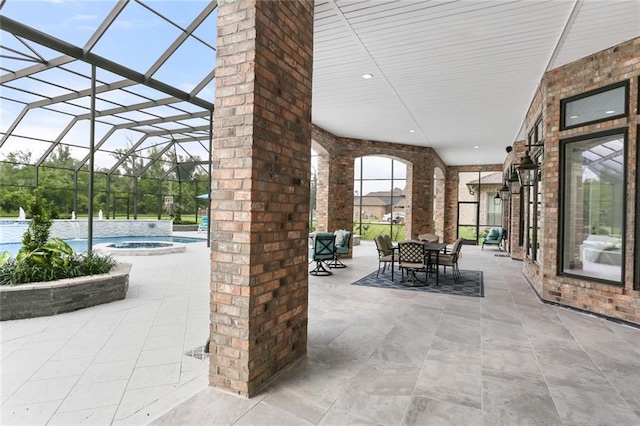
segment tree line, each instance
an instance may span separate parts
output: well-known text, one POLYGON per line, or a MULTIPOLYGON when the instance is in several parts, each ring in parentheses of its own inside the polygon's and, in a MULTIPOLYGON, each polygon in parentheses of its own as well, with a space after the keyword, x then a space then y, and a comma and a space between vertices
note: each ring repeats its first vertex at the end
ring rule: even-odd
MULTIPOLYGON (((151 148, 146 158, 130 150, 130 146, 115 151, 111 154, 121 165, 109 175, 109 168, 94 167, 94 213, 102 209, 104 218, 144 216, 159 216, 169 218, 177 215, 195 215, 197 209, 206 208, 207 200, 198 200, 195 196, 208 192, 209 184, 206 164, 197 157, 178 156, 172 149, 162 154, 157 148, 151 148)), ((80 160, 73 158, 69 145, 59 145, 36 170, 31 153, 27 150, 7 153, 0 161, 0 217, 17 217, 20 208, 28 205, 36 187, 43 188, 51 218, 70 218, 73 210, 79 216, 87 215, 88 209, 90 172, 87 163, 80 166, 80 160)))

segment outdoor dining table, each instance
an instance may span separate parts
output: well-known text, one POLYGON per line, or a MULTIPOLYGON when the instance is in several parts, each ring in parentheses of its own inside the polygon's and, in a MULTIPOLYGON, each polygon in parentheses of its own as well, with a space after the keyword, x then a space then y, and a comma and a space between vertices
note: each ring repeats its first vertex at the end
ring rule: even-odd
MULTIPOLYGON (((426 258, 426 272, 427 276, 426 279, 428 282, 429 266, 430 262, 429 261, 432 254, 435 253, 436 260, 435 262, 436 284, 438 287, 439 283, 439 255, 442 250, 446 249, 447 245, 446 243, 423 242, 426 251, 429 258, 428 261, 426 258)), ((394 281, 394 265, 395 253, 392 257, 391 276, 391 280, 394 281)), ((398 252, 398 245, 392 247, 393 252, 398 252)))
POLYGON ((446 249, 447 245, 446 243, 437 243, 428 242, 424 243, 426 252, 427 251, 429 259, 425 261, 426 267, 426 280, 428 283, 429 268, 431 263, 435 265, 436 281, 436 286, 439 286, 439 255, 442 250, 446 249), (432 253, 435 253, 435 263, 430 262, 432 253))

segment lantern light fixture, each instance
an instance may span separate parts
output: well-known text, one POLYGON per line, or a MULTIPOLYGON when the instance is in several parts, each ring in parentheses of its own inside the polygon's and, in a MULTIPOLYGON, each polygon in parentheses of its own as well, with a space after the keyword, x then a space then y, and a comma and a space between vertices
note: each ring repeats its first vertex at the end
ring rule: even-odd
POLYGON ((515 169, 516 168, 512 168, 510 176, 508 180, 508 184, 510 189, 510 193, 515 195, 520 193, 520 183, 519 179, 518 174, 515 169))
POLYGON ((510 191, 509 186, 508 188, 507 183, 508 182, 504 181, 502 186, 499 191, 500 197, 502 200, 506 201, 509 199, 510 191))
POLYGON ((519 181, 522 186, 532 186, 536 180, 538 172, 538 166, 531 158, 527 150, 522 158, 517 170, 519 181))

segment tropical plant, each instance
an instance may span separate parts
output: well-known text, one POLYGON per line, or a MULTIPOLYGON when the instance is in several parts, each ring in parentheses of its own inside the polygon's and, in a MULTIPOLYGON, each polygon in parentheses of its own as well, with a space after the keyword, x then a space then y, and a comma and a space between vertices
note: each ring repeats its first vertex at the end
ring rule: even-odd
POLYGON ((22 247, 18 256, 19 258, 21 253, 29 253, 45 245, 50 235, 50 229, 52 222, 48 215, 44 205, 46 201, 42 198, 42 189, 36 189, 33 196, 29 202, 27 208, 27 216, 31 218, 27 231, 23 234, 22 243, 22 247))
POLYGON ((74 254, 72 249, 66 242, 59 238, 49 238, 51 222, 45 209, 46 201, 42 196, 41 190, 37 190, 28 205, 28 215, 32 218, 22 240, 23 245, 14 260, 7 251, 0 254, 0 285, 12 285, 32 282, 47 281, 97 274, 108 273, 117 263, 109 256, 104 256, 93 253, 83 254, 74 254))

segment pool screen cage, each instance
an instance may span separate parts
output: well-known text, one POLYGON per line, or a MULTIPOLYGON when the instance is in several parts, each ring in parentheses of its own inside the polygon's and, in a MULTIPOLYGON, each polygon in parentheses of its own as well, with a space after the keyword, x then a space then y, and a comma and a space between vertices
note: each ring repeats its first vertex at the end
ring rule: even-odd
POLYGON ((2 117, 0 121, 0 217, 13 217, 24 206, 35 188, 41 187, 55 217, 88 216, 91 222, 100 211, 104 218, 173 218, 180 216, 198 220, 198 216, 207 214, 210 189, 216 31, 217 27, 217 1, 172 1, 114 0, 95 2, 26 2, 18 0, 0 0, 0 97, 2 117))

